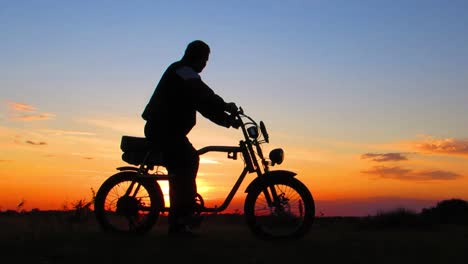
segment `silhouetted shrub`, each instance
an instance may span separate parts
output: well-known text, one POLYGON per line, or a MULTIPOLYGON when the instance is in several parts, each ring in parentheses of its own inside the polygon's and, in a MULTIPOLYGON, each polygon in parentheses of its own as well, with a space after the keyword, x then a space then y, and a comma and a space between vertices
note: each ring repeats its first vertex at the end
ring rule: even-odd
POLYGON ((361 227, 368 228, 386 229, 399 228, 410 228, 412 229, 422 227, 423 223, 421 217, 416 213, 410 210, 403 208, 398 208, 393 210, 384 212, 380 212, 373 216, 369 216, 362 219, 361 227))
POLYGON ((421 228, 436 227, 443 224, 468 225, 468 202, 460 199, 452 199, 448 200, 444 200, 440 202, 434 207, 424 209, 419 214, 404 208, 399 208, 391 211, 381 212, 373 216, 364 217, 361 221, 360 226, 362 228, 376 228, 380 229, 397 228, 407 228, 416 229, 421 228))
POLYGON ((434 224, 453 224, 468 225, 468 202, 460 199, 451 199, 449 200, 444 200, 438 203, 435 207, 423 209, 421 214, 423 218, 427 221, 434 224))

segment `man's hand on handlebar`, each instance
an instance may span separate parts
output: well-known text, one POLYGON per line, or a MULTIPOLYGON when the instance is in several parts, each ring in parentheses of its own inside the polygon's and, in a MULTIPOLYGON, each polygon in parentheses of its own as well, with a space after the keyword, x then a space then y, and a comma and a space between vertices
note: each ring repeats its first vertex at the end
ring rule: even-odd
POLYGON ((234 117, 236 116, 231 116, 230 125, 232 127, 236 129, 237 129, 242 125, 242 121, 238 118, 234 117))
POLYGON ((237 118, 239 109, 235 103, 233 102, 231 102, 226 104, 226 109, 224 110, 230 114, 230 116, 229 125, 234 128, 237 129, 241 126, 242 122, 237 118))
POLYGON ((225 111, 230 113, 231 115, 235 115, 237 113, 238 109, 237 105, 233 102, 231 102, 226 104, 226 108, 225 111))

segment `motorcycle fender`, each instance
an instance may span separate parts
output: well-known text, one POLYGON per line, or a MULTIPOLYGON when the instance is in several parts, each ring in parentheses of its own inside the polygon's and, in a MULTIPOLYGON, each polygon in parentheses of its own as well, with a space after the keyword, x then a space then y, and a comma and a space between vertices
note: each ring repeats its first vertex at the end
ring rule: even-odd
POLYGON ((284 170, 275 170, 277 171, 272 171, 265 173, 261 176, 254 179, 248 186, 244 192, 248 193, 252 190, 255 189, 256 186, 265 184, 269 181, 273 179, 287 177, 294 178, 297 174, 293 172, 284 170))
POLYGON ((116 168, 117 170, 122 171, 138 171, 139 169, 140 168, 129 166, 122 166, 124 167, 120 167, 116 168))

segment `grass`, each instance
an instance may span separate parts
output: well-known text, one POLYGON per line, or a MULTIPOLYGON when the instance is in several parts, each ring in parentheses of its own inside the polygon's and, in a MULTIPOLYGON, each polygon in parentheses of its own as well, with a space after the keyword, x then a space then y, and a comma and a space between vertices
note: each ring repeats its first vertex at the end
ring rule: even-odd
POLYGON ((406 228, 381 229, 377 228, 362 229, 362 218, 318 218, 309 233, 303 239, 290 241, 266 241, 260 240, 251 235, 241 216, 226 216, 220 215, 207 218, 199 231, 200 237, 192 239, 176 239, 167 236, 165 222, 163 218, 148 235, 137 237, 121 236, 101 233, 91 214, 87 221, 77 222, 70 222, 68 216, 58 212, 49 214, 0 215, 0 247, 2 251, 2 263, 57 263, 177 263, 312 263, 316 262, 331 263, 465 263, 468 256, 468 225, 446 225, 435 228, 414 229, 406 228))

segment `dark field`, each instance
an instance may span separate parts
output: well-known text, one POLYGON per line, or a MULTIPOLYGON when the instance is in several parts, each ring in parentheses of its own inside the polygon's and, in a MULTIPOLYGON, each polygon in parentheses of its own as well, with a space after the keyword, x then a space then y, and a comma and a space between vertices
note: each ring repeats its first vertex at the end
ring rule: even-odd
POLYGON ((193 263, 376 263, 468 263, 468 225, 442 225, 426 227, 370 228, 358 218, 317 218, 309 234, 304 239, 289 241, 262 241, 251 235, 241 216, 231 215, 208 216, 198 232, 201 236, 190 239, 179 239, 168 237, 166 231, 165 218, 161 218, 159 222, 148 235, 137 237, 120 236, 102 233, 96 225, 92 214, 86 221, 72 222, 63 213, 43 214, 0 215, 0 246, 2 263, 193 263))

